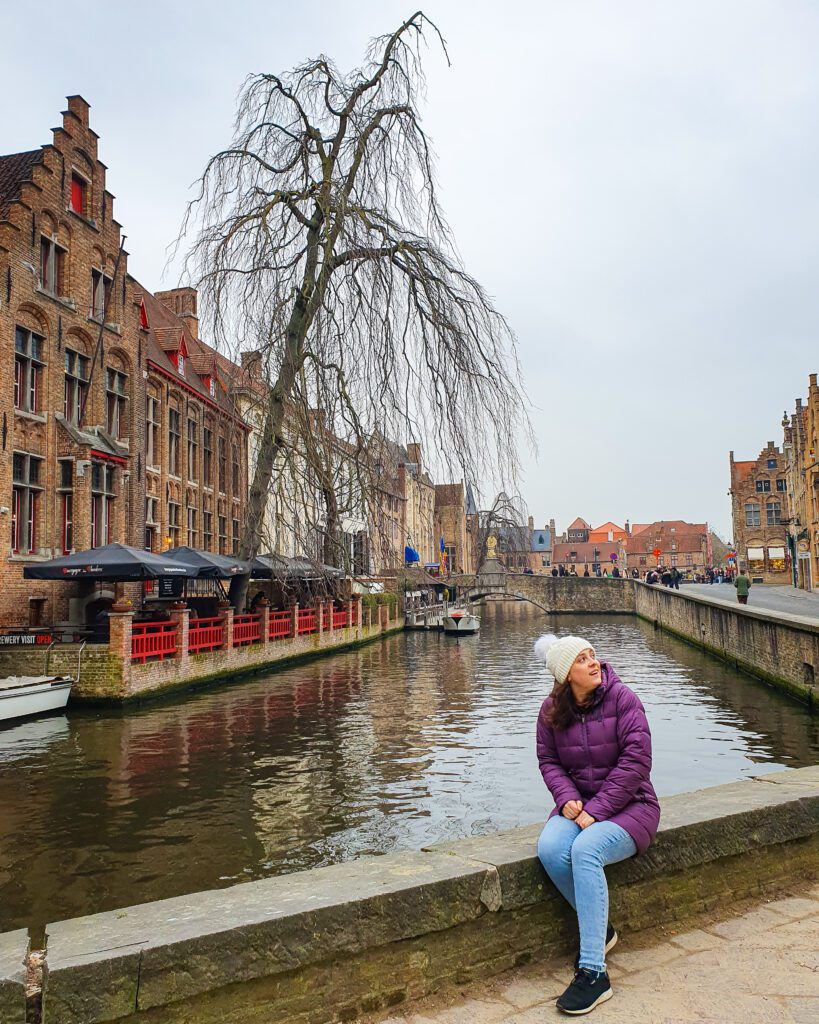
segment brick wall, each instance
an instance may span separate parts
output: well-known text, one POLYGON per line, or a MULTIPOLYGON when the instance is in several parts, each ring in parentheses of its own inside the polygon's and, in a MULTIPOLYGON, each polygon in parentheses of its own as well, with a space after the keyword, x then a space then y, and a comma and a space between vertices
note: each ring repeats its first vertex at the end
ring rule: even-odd
POLYGON ((691 641, 711 652, 809 704, 816 705, 819 700, 819 627, 788 621, 786 617, 776 617, 748 607, 716 605, 691 595, 641 583, 634 583, 635 613, 660 627, 691 641))

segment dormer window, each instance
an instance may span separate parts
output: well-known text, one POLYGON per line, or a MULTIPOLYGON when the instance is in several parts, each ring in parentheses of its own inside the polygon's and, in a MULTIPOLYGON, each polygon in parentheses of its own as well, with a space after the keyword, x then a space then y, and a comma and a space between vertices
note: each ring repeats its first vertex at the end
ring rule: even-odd
POLYGON ((176 368, 180 376, 185 376, 185 363, 188 356, 188 352, 185 342, 184 335, 180 335, 179 342, 179 347, 173 359, 176 368))
POLYGON ((209 376, 208 381, 208 390, 211 397, 215 398, 216 393, 216 389, 215 378, 209 376))
POLYGON ((88 203, 88 181, 75 172, 71 175, 70 209, 81 216, 87 217, 88 203))
POLYGON ((139 319, 141 329, 145 330, 149 330, 149 323, 144 300, 140 300, 139 319))

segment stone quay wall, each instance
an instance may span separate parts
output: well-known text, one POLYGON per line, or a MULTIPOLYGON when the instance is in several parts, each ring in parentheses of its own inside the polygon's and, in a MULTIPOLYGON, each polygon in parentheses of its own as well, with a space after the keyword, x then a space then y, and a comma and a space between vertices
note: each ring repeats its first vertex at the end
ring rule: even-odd
MULTIPOLYGON (((52 924, 48 927, 41 997, 42 1024, 222 1024, 330 1024, 417 998, 449 984, 463 984, 535 959, 571 953, 577 938, 570 912, 535 859, 540 823, 505 832, 253 882, 52 924)), ((610 868, 612 917, 626 933, 697 914, 819 873, 819 766, 779 772, 664 799, 660 832, 647 854, 610 868)), ((24 930, 0 936, 0 1018, 7 1024, 25 1022, 24 968, 28 940, 24 930)))
POLYGON ((494 578, 486 573, 475 579, 475 593, 479 591, 527 601, 541 608, 550 614, 633 614, 635 610, 633 580, 626 578, 605 578, 574 576, 555 577, 515 573, 503 573, 494 578))
POLYGON ((633 581, 634 609, 637 615, 663 629, 708 651, 744 671, 765 681, 814 708, 819 708, 819 623, 815 626, 783 613, 774 613, 739 605, 731 606, 712 603, 696 595, 633 581))
MULTIPOLYGON (((260 640, 235 647, 233 609, 224 611, 224 643, 219 649, 190 653, 188 640, 191 623, 188 609, 172 610, 170 628, 175 638, 176 653, 159 660, 135 661, 132 656, 133 613, 111 613, 109 617, 110 637, 108 644, 88 644, 81 652, 79 644, 59 644, 48 653, 48 673, 76 676, 79 664, 80 676, 71 693, 71 702, 120 702, 156 696, 177 690, 277 667, 366 643, 403 627, 403 618, 386 606, 365 610, 357 600, 347 603, 347 619, 352 625, 332 628, 332 616, 318 615, 316 631, 298 634, 298 606, 290 610, 292 621, 287 635, 272 639, 269 609, 263 608, 260 613, 260 640)), ((39 675, 45 672, 46 654, 44 648, 27 647, 0 647, 0 675, 39 675)))

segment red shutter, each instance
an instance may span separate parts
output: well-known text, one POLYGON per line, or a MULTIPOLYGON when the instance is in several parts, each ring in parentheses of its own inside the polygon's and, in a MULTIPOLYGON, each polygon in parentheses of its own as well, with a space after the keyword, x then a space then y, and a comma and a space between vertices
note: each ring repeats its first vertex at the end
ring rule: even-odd
POLYGON ((144 300, 140 300, 140 327, 145 330, 149 329, 149 325, 146 308, 145 307, 144 300))
POLYGON ((76 176, 73 176, 71 183, 71 206, 74 211, 80 214, 85 214, 85 191, 86 187, 84 182, 76 176))

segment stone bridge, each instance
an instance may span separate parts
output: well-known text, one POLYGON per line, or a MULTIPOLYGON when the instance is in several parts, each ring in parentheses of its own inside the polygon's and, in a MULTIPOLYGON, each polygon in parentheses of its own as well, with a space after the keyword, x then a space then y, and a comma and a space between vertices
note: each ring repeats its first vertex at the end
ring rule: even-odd
POLYGON ((576 577, 572 576, 556 577, 510 572, 498 561, 493 559, 484 563, 475 575, 452 576, 451 582, 468 601, 476 602, 486 597, 526 601, 551 614, 578 614, 635 613, 634 585, 632 579, 620 578, 576 577))

